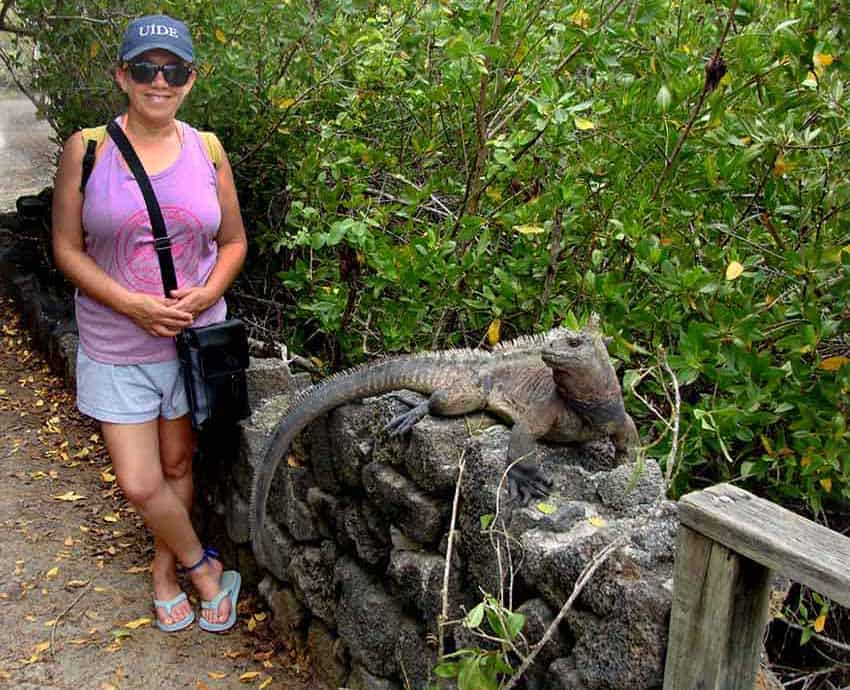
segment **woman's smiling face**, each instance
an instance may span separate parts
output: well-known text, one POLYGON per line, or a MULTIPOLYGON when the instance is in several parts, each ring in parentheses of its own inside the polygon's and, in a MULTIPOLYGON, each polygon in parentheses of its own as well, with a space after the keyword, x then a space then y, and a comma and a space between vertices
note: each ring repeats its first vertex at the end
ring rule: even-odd
MULTIPOLYGON (((137 111, 147 119, 154 120, 166 120, 174 118, 181 104, 192 88, 196 77, 193 69, 187 82, 182 86, 172 86, 168 84, 162 72, 158 71, 151 83, 137 83, 131 78, 129 68, 126 64, 116 69, 116 79, 120 87, 128 96, 131 108, 137 111)), ((175 64, 184 62, 179 57, 168 51, 160 49, 153 49, 133 58, 133 62, 147 62, 159 65, 175 64)))

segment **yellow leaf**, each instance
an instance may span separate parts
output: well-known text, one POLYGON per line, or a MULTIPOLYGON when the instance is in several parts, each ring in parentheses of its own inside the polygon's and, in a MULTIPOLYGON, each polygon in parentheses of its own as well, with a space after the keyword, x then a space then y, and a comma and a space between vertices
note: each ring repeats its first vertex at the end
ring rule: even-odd
POLYGON ((596 125, 594 122, 588 119, 580 117, 576 117, 574 121, 576 128, 582 131, 590 130, 595 129, 596 125))
POLYGON ((114 523, 115 523, 119 521, 119 517, 117 515, 113 514, 108 514, 103 517, 103 520, 107 522, 114 523))
POLYGON ((527 224, 520 225, 514 226, 514 230, 524 235, 531 235, 540 234, 546 231, 542 226, 527 224))
POLYGON ((127 569, 126 572, 132 574, 144 573, 150 571, 150 566, 134 566, 127 569))
POLYGON ((813 626, 815 632, 819 633, 823 632, 825 626, 826 618, 826 614, 820 614, 816 619, 813 626))
POLYGON ((58 500, 71 502, 81 500, 85 498, 85 496, 76 494, 74 491, 69 491, 63 494, 54 496, 52 497, 58 500))
POLYGON ((574 25, 578 26, 583 29, 587 29, 590 24, 590 16, 583 8, 579 8, 570 16, 570 20, 574 25))
POLYGON ((44 405, 45 404, 43 400, 39 399, 38 399, 35 404, 35 407, 40 407, 44 405))
POLYGON ((84 587, 89 584, 89 580, 70 580, 65 583, 65 587, 75 589, 84 587))
POLYGON ((149 625, 152 621, 149 617, 142 617, 126 623, 124 625, 126 628, 134 630, 143 626, 149 625))
POLYGON ((785 161, 783 154, 779 154, 776 159, 774 165, 774 172, 775 176, 780 176, 786 173, 789 169, 789 165, 785 161))
POLYGON ((832 480, 833 479, 829 478, 819 480, 819 482, 822 487, 827 493, 831 493, 832 487, 832 480))
POLYGON ((253 632, 256 628, 257 624, 256 620, 253 617, 248 621, 247 626, 249 632, 253 632))
POLYGON ((74 541, 72 537, 70 536, 69 536, 65 538, 64 542, 63 542, 65 546, 73 546, 74 541))
POLYGON ((39 654, 43 652, 48 650, 50 646, 50 641, 45 641, 40 643, 35 646, 33 650, 35 654, 39 654))
POLYGON ((254 680, 260 676, 260 672, 256 671, 249 671, 251 672, 246 672, 242 674, 238 679, 242 682, 250 682, 254 680))
POLYGON ((100 44, 96 41, 91 43, 90 48, 89 55, 90 53, 90 59, 96 58, 99 52, 100 48, 100 44))
POLYGON ((288 97, 281 97, 276 99, 275 98, 275 103, 280 109, 285 109, 291 106, 296 102, 294 98, 288 97))
POLYGON ((213 672, 207 672, 207 674, 209 678, 214 680, 218 680, 226 678, 228 674, 227 673, 213 672))
POLYGON ((826 371, 835 371, 839 369, 850 362, 850 358, 843 356, 832 356, 821 361, 819 368, 826 371))
POLYGON ((220 28, 216 28, 214 32, 215 37, 219 42, 223 44, 227 41, 226 37, 224 33, 220 28))
POLYGON ((268 677, 258 686, 258 690, 265 690, 272 682, 272 677, 268 677))
POLYGON ((597 528, 602 528, 607 525, 607 521, 603 518, 599 516, 591 516, 588 521, 591 525, 597 528))
POLYGON ((826 70, 826 68, 832 64, 835 58, 830 54, 816 53, 813 57, 813 63, 816 73, 820 76, 822 76, 826 70))
POLYGON ((47 571, 46 576, 49 579, 55 578, 58 575, 59 569, 58 567, 54 567, 47 571))
POLYGON ((492 346, 497 344, 500 340, 500 333, 501 323, 500 319, 494 319, 490 324, 487 330, 487 337, 488 343, 492 346))
POLYGON ((743 272, 744 268, 740 263, 736 261, 731 261, 727 267, 725 275, 726 279, 730 281, 734 280, 740 276, 743 272))
POLYGON ((264 612, 261 612, 254 614, 254 618, 258 621, 261 622, 265 620, 267 616, 268 615, 264 612))

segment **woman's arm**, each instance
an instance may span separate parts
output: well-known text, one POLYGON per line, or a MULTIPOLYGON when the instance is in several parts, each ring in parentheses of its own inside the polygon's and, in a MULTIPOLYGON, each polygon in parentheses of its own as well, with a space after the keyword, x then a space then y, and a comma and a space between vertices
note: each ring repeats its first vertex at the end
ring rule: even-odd
POLYGON ((162 336, 173 336, 192 323, 192 315, 176 306, 176 300, 156 297, 127 290, 103 271, 85 251, 82 223, 83 197, 79 190, 84 150, 82 136, 78 131, 67 140, 60 158, 54 183, 52 218, 52 241, 54 258, 57 266, 77 288, 93 299, 132 319, 135 323, 153 335, 162 336))
POLYGON ((243 265, 247 251, 247 241, 231 167, 226 155, 223 155, 217 170, 218 197, 222 215, 220 227, 216 239, 218 246, 218 254, 217 261, 205 285, 174 290, 170 293, 179 299, 175 307, 191 313, 195 318, 203 311, 218 301, 237 276, 243 265))

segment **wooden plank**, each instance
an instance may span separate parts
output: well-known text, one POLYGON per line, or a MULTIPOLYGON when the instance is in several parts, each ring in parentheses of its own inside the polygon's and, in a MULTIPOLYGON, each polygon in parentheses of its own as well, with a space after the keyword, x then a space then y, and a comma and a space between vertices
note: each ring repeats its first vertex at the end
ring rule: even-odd
POLYGON ((679 503, 681 523, 739 553, 808 587, 845 607, 850 606, 850 539, 737 487, 727 484, 719 485, 684 496, 679 503))
POLYGON ((770 588, 770 570, 742 556, 684 526, 680 526, 674 578, 674 591, 663 690, 752 690, 758 670, 763 631, 768 619, 768 600, 770 588))

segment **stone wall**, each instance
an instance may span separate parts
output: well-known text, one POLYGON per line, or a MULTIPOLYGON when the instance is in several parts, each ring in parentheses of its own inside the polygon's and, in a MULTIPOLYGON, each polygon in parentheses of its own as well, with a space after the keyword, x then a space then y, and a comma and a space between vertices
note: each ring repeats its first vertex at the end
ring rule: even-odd
MULTIPOLYGON (((523 508, 502 497, 498 512, 511 540, 481 530, 481 516, 496 513, 495 497, 505 465, 509 430, 483 414, 456 419, 425 418, 404 439, 389 439, 380 431, 393 416, 407 409, 413 394, 390 395, 342 406, 303 433, 274 482, 261 537, 271 545, 270 562, 256 565, 249 542, 248 501, 252 473, 293 394, 310 383, 306 374, 292 376, 284 361, 252 358, 249 385, 254 412, 235 434, 203 438, 203 455, 195 470, 202 504, 195 516, 201 531, 221 548, 229 565, 240 568, 247 584, 257 583, 273 612, 278 633, 307 647, 320 677, 329 686, 361 690, 424 689, 433 677, 451 509, 461 455, 465 459, 448 592, 449 619, 457 620, 481 600, 481 593, 511 592, 513 608, 527 616, 524 650, 535 644, 570 594, 576 577, 595 552, 622 534, 629 537, 592 579, 528 674, 525 687, 558 690, 640 690, 660 687, 671 597, 674 542, 677 520, 675 503, 656 502, 663 485, 658 465, 612 467, 613 448, 602 442, 579 448, 539 446, 533 458, 553 481, 551 497, 523 508)), ((53 277, 29 269, 43 251, 38 242, 21 243, 15 219, 5 216, 6 231, 0 231, 0 290, 15 298, 26 323, 55 368, 72 386, 77 342, 68 291, 53 277)), ((445 629, 447 651, 483 644, 460 625, 445 629)))
MULTIPOLYGON (((307 648, 320 676, 330 686, 357 690, 424 689, 433 678, 451 510, 461 455, 465 459, 448 592, 448 619, 457 620, 481 600, 481 592, 506 593, 511 580, 513 607, 527 616, 525 649, 534 645, 569 596, 578 574, 596 552, 619 535, 630 535, 591 580, 530 673, 524 687, 569 690, 641 690, 661 687, 672 586, 672 569, 677 516, 675 503, 657 500, 664 484, 657 464, 613 466, 613 447, 607 443, 588 444, 582 448, 539 446, 533 458, 553 481, 551 498, 522 507, 513 504, 503 493, 498 511, 511 537, 509 553, 504 538, 482 530, 481 516, 496 512, 495 497, 505 467, 509 430, 483 414, 454 419, 425 418, 403 439, 390 439, 381 430, 392 417, 406 409, 418 396, 406 391, 341 406, 306 430, 281 466, 270 493, 268 513, 260 534, 270 554, 261 586, 281 635, 297 637, 307 648)), ((305 382, 293 378, 283 392, 258 400, 252 418, 243 424, 238 461, 229 468, 226 512, 229 539, 247 545, 250 478, 290 398, 305 382)), ((446 651, 483 644, 461 625, 446 628, 446 651)))

